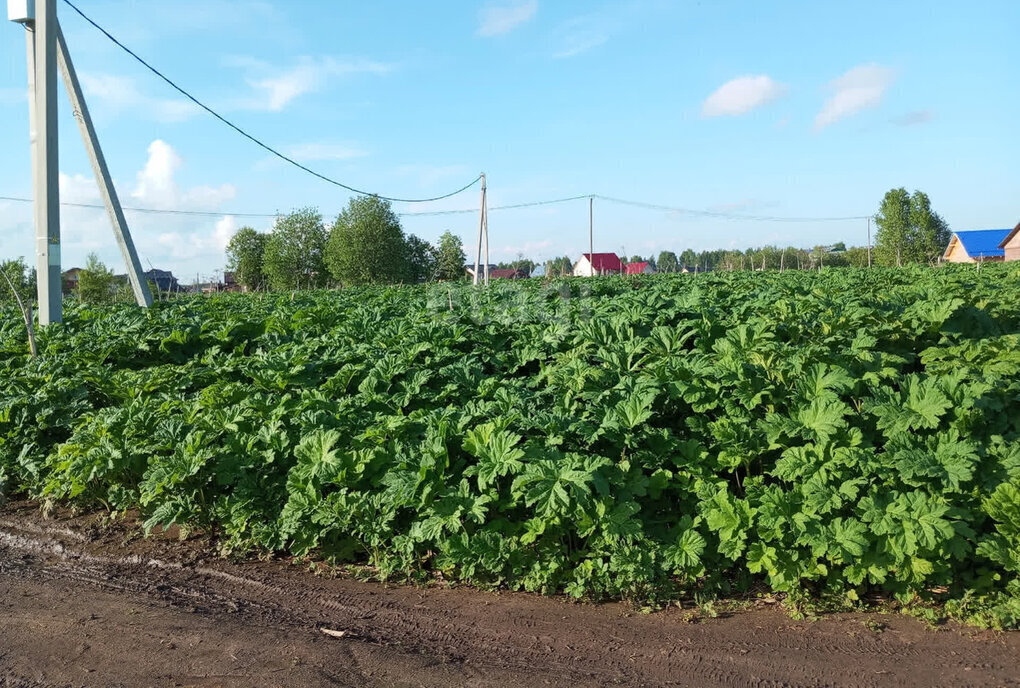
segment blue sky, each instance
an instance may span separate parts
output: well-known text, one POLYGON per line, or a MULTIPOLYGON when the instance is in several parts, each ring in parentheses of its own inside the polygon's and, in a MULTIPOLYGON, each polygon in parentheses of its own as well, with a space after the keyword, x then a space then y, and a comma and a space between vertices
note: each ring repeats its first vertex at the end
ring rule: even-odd
MULTIPOLYGON (((1020 4, 1011 0, 967 2, 719 2, 520 0, 439 3, 324 1, 181 0, 171 3, 77 0, 87 14, 202 100, 264 140, 329 176, 386 195, 425 197, 455 189, 485 170, 491 206, 593 193, 686 208, 771 216, 856 216, 874 213, 884 192, 894 186, 923 189, 953 229, 1007 227, 1020 220, 1020 41, 1020 4)), ((171 268, 184 280, 222 269, 224 242, 244 223, 266 230, 272 220, 233 217, 230 212, 272 213, 315 204, 331 222, 349 195, 279 161, 188 104, 60 2, 59 16, 124 205, 222 212, 201 218, 128 214, 144 264, 171 268)), ((653 211, 595 201, 595 250, 645 254, 671 249, 866 241, 866 222, 762 222, 653 211)), ((490 213, 492 260, 577 254, 587 248, 587 202, 490 213)), ((30 196, 23 30, 5 22, 0 41, 0 196, 30 196)), ((79 264, 91 249, 121 269, 103 212, 65 207, 62 217, 64 267, 79 264)), ((64 201, 95 203, 99 195, 62 92, 60 165, 64 201)), ((31 255, 29 205, 0 201, 0 255, 31 255)), ((404 216, 405 230, 434 241, 446 228, 460 235, 472 253, 477 216, 404 216)), ((477 188, 457 197, 416 207, 396 205, 399 212, 477 207, 477 188)))

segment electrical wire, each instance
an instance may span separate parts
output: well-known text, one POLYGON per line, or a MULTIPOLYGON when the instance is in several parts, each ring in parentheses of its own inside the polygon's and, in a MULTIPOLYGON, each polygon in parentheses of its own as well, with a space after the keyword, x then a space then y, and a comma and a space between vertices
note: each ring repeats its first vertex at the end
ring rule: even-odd
POLYGON ((821 222, 859 220, 866 220, 869 216, 815 217, 790 217, 759 215, 750 215, 684 208, 623 199, 595 194, 593 198, 613 203, 652 210, 679 213, 704 217, 735 220, 775 222, 821 222))
MULTIPOLYGON (((508 210, 547 205, 556 204, 578 200, 589 199, 591 195, 576 196, 549 200, 488 207, 488 211, 508 210)), ((479 212, 477 207, 470 209, 445 210, 429 211, 419 211, 402 213, 401 216, 434 216, 464 214, 479 212)))
MULTIPOLYGON (((277 217, 282 213, 241 213, 206 211, 147 208, 125 206, 121 209, 126 212, 134 212, 152 214, 159 214, 212 217, 221 217, 227 215, 238 217, 267 218, 277 217)), ((61 206, 95 209, 105 209, 105 205, 61 201, 61 206)), ((22 197, 0 196, 0 201, 5 201, 25 203, 32 203, 32 199, 22 197)))
MULTIPOLYGON (((680 213, 702 217, 718 219, 769 222, 820 222, 862 220, 870 216, 791 217, 747 215, 685 208, 623 199, 595 194, 588 194, 579 196, 488 207, 489 211, 511 210, 557 204, 592 198, 608 202, 657 211, 680 213)), ((162 214, 188 216, 219 217, 227 215, 238 217, 263 218, 275 218, 283 213, 270 213, 182 210, 138 207, 123 207, 123 211, 151 214, 162 214)), ((477 208, 429 211, 420 211, 396 213, 402 217, 442 216, 479 213, 477 208)), ((70 202, 61 202, 62 206, 96 209, 105 209, 105 205, 70 202)), ((31 203, 33 199, 22 197, 0 196, 0 201, 31 203)))
POLYGON ((117 39, 101 26, 89 17, 73 3, 69 0, 63 0, 68 6, 115 44, 175 90, 224 124, 273 155, 322 180, 358 195, 375 197, 386 201, 405 203, 421 203, 442 200, 456 195, 470 188, 480 181, 481 175, 457 190, 436 197, 412 199, 385 196, 355 188, 313 170, 265 143, 221 115, 195 97, 162 73, 117 39))

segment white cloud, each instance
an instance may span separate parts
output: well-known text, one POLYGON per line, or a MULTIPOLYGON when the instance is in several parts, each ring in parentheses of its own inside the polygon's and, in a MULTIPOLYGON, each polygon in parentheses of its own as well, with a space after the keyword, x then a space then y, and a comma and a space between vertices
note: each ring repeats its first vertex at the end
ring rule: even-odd
POLYGON ((158 139, 149 144, 146 164, 136 177, 136 187, 130 194, 138 205, 163 209, 213 210, 223 202, 234 198, 236 191, 234 185, 226 184, 219 187, 197 186, 182 192, 176 183, 175 176, 183 164, 181 158, 168 143, 158 139))
POLYGON ((490 4, 482 8, 479 12, 479 25, 476 32, 478 36, 489 37, 508 33, 529 20, 538 12, 538 0, 516 0, 497 4, 490 4))
POLYGON ((864 109, 877 106, 881 101, 885 92, 895 79, 894 70, 875 64, 856 66, 832 81, 828 87, 835 92, 825 103, 815 119, 814 128, 819 130, 864 109))
POLYGON ((904 114, 891 120, 895 124, 901 126, 912 126, 926 123, 932 120, 935 114, 930 110, 916 110, 904 114))
POLYGON ((787 92, 787 86, 777 82, 767 75, 749 75, 735 78, 722 85, 707 98, 702 105, 702 116, 713 117, 725 115, 740 115, 745 114, 782 96, 787 92))
POLYGON ((308 143, 291 146, 287 152, 289 156, 297 160, 302 161, 345 160, 368 156, 367 152, 362 149, 352 145, 332 143, 308 143))
POLYGON ((551 39, 553 43, 552 58, 557 59, 571 58, 588 52, 608 42, 616 35, 626 32, 634 33, 641 30, 644 23, 650 21, 663 9, 664 5, 660 0, 619 0, 615 2, 602 4, 592 11, 566 19, 559 24, 552 33, 551 39))
MULTIPOLYGON (((231 238, 237 230, 236 218, 230 214, 217 221, 211 233, 207 231, 177 231, 160 233, 156 240, 158 244, 168 256, 177 259, 191 260, 212 253, 222 256, 231 238)), ((221 266, 214 266, 214 269, 221 269, 221 266)), ((178 275, 179 279, 185 276, 178 275)))
MULTIPOLYGON (((208 279, 214 270, 222 270, 225 262, 224 249, 237 228, 236 218, 230 215, 188 216, 134 212, 126 210, 128 224, 144 269, 151 266, 173 270, 180 280, 193 280, 198 272, 208 279)), ((158 140, 149 145, 147 159, 132 185, 116 185, 123 205, 150 208, 203 211, 215 213, 236 195, 232 184, 183 186, 178 179, 185 164, 180 155, 166 142, 158 140)), ((59 177, 61 200, 65 202, 100 206, 94 207, 61 206, 62 259, 64 269, 83 265, 87 253, 94 252, 116 272, 123 272, 125 268, 95 181, 91 176, 61 173, 59 177)), ((31 204, 23 204, 0 214, 0 236, 9 254, 31 256, 32 239, 31 204)))
POLYGON ((558 42, 560 46, 553 54, 554 59, 562 59, 576 56, 595 48, 607 42, 613 29, 612 23, 606 15, 600 14, 593 14, 573 18, 565 22, 559 30, 558 42))
POLYGON ((331 78, 338 78, 358 74, 386 74, 394 69, 391 65, 363 58, 341 59, 330 57, 300 57, 296 64, 285 69, 275 68, 263 61, 250 57, 238 56, 229 59, 228 64, 245 69, 258 75, 248 78, 247 83, 258 93, 256 97, 244 99, 236 105, 242 109, 281 111, 299 96, 321 90, 331 78))
POLYGON ((147 116, 164 123, 176 123, 185 121, 201 111, 193 102, 182 99, 155 98, 142 93, 131 78, 112 74, 100 73, 80 73, 80 78, 87 100, 91 104, 94 100, 116 111, 127 110, 147 116))

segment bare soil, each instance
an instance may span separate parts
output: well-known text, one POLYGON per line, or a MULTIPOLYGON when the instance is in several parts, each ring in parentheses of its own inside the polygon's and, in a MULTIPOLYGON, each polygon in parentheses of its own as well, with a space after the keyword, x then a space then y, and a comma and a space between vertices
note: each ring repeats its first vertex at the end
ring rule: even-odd
POLYGON ((230 561, 214 557, 205 538, 139 537, 136 522, 105 523, 100 515, 44 517, 36 504, 21 502, 0 507, 0 686, 506 686, 882 686, 1020 686, 1020 634, 988 632, 954 626, 932 629, 912 618, 896 614, 841 614, 797 622, 776 605, 762 603, 710 619, 676 608, 645 615, 624 603, 592 605, 520 593, 494 593, 465 588, 392 586, 317 575, 290 561, 230 561))

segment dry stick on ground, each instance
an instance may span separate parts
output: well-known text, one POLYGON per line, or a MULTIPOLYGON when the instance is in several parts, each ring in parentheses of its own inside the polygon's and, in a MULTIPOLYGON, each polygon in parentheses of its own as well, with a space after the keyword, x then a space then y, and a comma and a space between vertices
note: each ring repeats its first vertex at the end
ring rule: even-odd
POLYGON ((27 330, 30 352, 32 357, 37 357, 37 349, 34 335, 33 322, 30 305, 26 306, 22 300, 21 297, 10 278, 5 271, 0 271, 3 275, 13 294, 21 311, 25 321, 27 330))

